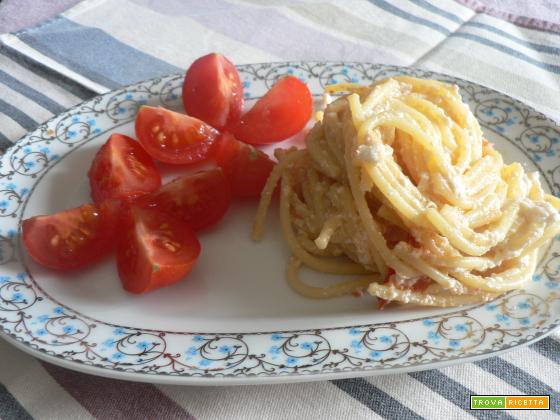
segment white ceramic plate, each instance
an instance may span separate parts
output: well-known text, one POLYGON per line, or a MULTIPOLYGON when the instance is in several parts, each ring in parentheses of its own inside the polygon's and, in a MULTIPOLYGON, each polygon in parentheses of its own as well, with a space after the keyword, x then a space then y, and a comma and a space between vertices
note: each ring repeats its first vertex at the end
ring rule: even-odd
MULTIPOLYGON (((257 244, 249 239, 256 203, 235 203, 218 228, 200 235, 203 251, 195 269, 182 283, 138 297, 122 291, 112 258, 87 271, 67 276, 41 268, 24 253, 19 237, 21 219, 73 207, 90 200, 86 172, 98 147, 114 132, 133 135, 133 119, 140 104, 159 105, 180 110, 181 75, 150 80, 94 98, 55 117, 19 141, 0 158, 0 336, 37 357, 68 368, 105 376, 140 381, 182 384, 226 384, 305 381, 392 373, 433 368, 483 358, 541 339, 560 323, 560 242, 557 238, 545 253, 533 281, 525 290, 510 293, 484 305, 441 310, 412 307, 389 308, 382 312, 376 311, 373 297, 346 297, 325 301, 305 299, 292 291, 284 280, 288 251, 280 233, 276 211, 269 215, 265 241, 257 244)), ((528 169, 539 171, 546 189, 557 194, 560 188, 560 130, 554 122, 529 107, 505 95, 464 80, 415 69, 359 63, 290 62, 239 66, 248 102, 262 95, 281 74, 293 74, 305 80, 314 94, 320 95, 325 84, 346 81, 365 83, 400 72, 457 83, 489 138, 509 161, 522 161, 528 169)), ((311 280, 324 282, 332 279, 309 273, 311 280)))

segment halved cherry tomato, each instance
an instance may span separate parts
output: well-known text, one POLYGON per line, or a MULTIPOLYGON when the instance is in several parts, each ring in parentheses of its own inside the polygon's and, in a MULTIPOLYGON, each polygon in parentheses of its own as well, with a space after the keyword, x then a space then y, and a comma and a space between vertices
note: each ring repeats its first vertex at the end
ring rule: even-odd
POLYGON ((213 53, 197 59, 186 72, 182 93, 182 97, 185 110, 188 114, 204 121, 217 129, 221 129, 238 121, 243 107, 243 90, 236 67, 224 55, 213 53))
POLYGON ((162 186, 159 190, 139 198, 136 204, 146 208, 154 208, 170 214, 186 222, 196 231, 213 225, 222 219, 230 205, 231 199, 230 187, 220 168, 214 168, 178 178, 162 186))
POLYGON ((97 203, 110 198, 129 200, 158 189, 161 185, 161 175, 153 160, 138 142, 123 134, 113 134, 105 144, 100 148, 95 157, 88 173, 93 201, 97 203))
POLYGON ((289 138, 303 129, 311 117, 313 106, 312 96, 307 86, 294 76, 288 76, 279 80, 241 119, 236 125, 232 126, 231 131, 238 139, 251 144, 271 144, 289 138))
POLYGON ((22 224, 22 232, 23 242, 30 256, 41 265, 49 268, 61 270, 71 270, 84 267, 99 260, 113 249, 114 237, 117 224, 119 205, 117 201, 109 200, 97 205, 93 204, 86 204, 79 207, 63 211, 50 215, 37 216, 24 220, 22 224))
POLYGON ((185 223, 169 215, 153 209, 145 209, 132 206, 123 211, 121 217, 121 233, 119 237, 117 255, 117 266, 120 279, 125 290, 134 293, 142 293, 170 285, 179 281, 191 270, 199 255, 201 249, 200 244, 191 228, 185 223))
POLYGON ((173 164, 189 164, 205 160, 207 158, 212 145, 218 136, 219 132, 199 119, 192 117, 163 108, 158 108, 143 106, 138 112, 135 123, 136 135, 144 148, 154 158, 163 162, 173 164))
POLYGON ((262 190, 275 164, 267 154, 245 143, 239 141, 231 134, 226 132, 220 138, 215 146, 214 155, 216 162, 223 170, 226 177, 230 184, 233 197, 250 198, 259 197, 262 190))

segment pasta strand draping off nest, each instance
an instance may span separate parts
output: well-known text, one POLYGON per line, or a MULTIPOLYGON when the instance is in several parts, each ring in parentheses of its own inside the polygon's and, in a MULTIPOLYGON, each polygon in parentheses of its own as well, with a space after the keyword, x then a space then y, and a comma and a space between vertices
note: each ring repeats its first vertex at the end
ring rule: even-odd
POLYGON ((453 306, 487 301, 501 293, 522 287, 532 276, 536 267, 538 250, 560 231, 559 200, 544 192, 537 173, 526 173, 520 163, 504 164, 502 157, 484 137, 478 122, 460 96, 456 86, 437 81, 401 76, 380 81, 369 87, 350 84, 327 86, 327 95, 346 93, 328 104, 319 116, 320 120, 308 134, 305 149, 276 150, 277 164, 263 191, 254 229, 255 240, 262 236, 265 216, 276 184, 281 182, 280 209, 282 229, 293 255, 288 272, 290 283, 294 289, 308 297, 325 298, 349 293, 368 284, 368 292, 382 300, 433 306, 453 306), (320 272, 362 276, 331 287, 313 287, 301 282, 298 272, 301 263, 320 272))

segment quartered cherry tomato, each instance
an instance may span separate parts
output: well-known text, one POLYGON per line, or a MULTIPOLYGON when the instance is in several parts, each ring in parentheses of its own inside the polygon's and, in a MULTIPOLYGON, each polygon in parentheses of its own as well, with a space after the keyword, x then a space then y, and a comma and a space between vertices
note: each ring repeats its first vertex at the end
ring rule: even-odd
POLYGON ((245 114, 237 124, 231 127, 231 131, 238 139, 251 144, 270 144, 286 139, 296 134, 303 129, 311 117, 313 106, 312 96, 306 84, 291 75, 281 79, 245 114))
POLYGON ((160 173, 153 160, 138 142, 125 135, 113 134, 105 144, 100 148, 95 157, 88 173, 93 201, 97 203, 110 198, 116 198, 130 200, 155 190, 161 186, 161 178, 160 173))
POLYGON ((236 123, 241 115, 243 104, 243 88, 236 68, 227 58, 220 54, 213 53, 195 60, 186 73, 182 93, 183 104, 186 112, 218 129, 222 129, 229 125, 236 123))
POLYGON ((259 197, 264 186, 275 164, 267 154, 250 145, 237 140, 232 134, 225 132, 217 142, 214 151, 214 157, 218 165, 222 168, 227 179, 231 187, 232 196, 242 198, 252 198, 259 197))
POLYGON ((201 249, 200 244, 191 228, 185 223, 169 215, 154 209, 147 209, 131 206, 123 211, 120 219, 121 223, 121 233, 119 237, 117 255, 117 266, 120 279, 125 290, 134 293, 141 293, 153 290, 173 284, 182 279, 191 270, 199 255, 201 249))
POLYGON ((135 123, 135 129, 136 135, 145 150, 154 158, 162 162, 173 164, 189 164, 199 162, 208 158, 212 145, 218 136, 219 132, 199 119, 192 117, 163 108, 143 106, 138 112, 135 123))
POLYGON ((229 207, 231 200, 231 194, 229 185, 220 168, 214 168, 178 178, 163 186, 158 190, 139 199, 136 204, 142 207, 158 209, 182 220, 190 225, 193 229, 198 230, 212 226, 222 219, 229 207))
POLYGON ((50 215, 37 216, 24 220, 22 224, 22 236, 25 247, 32 258, 40 264, 49 268, 61 270, 71 270, 81 268, 91 264, 99 260, 113 249, 115 231, 117 224, 119 203, 110 199, 100 204, 86 204, 79 207, 63 211, 50 215))

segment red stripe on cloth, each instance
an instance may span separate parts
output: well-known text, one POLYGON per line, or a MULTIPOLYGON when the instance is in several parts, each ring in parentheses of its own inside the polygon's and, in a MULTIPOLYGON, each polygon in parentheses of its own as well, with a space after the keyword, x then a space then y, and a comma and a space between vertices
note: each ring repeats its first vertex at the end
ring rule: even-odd
POLYGON ((110 379, 76 372, 46 363, 41 363, 46 371, 75 399, 97 419, 169 419, 194 420, 195 418, 154 386, 149 384, 110 379))

